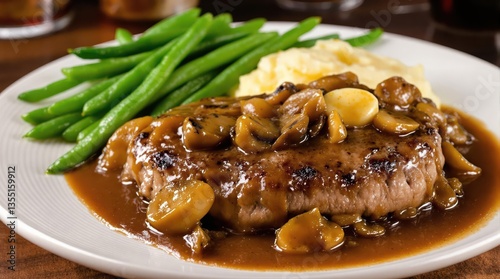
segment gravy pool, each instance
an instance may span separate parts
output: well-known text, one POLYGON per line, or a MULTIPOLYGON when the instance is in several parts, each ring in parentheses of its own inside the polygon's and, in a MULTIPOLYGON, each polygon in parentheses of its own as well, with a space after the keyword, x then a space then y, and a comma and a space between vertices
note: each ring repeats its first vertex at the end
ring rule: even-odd
POLYGON ((386 235, 375 238, 363 238, 348 236, 345 245, 336 251, 307 254, 289 254, 276 251, 273 247, 274 241, 274 234, 248 236, 229 234, 224 238, 215 240, 211 248, 204 252, 203 257, 194 257, 182 238, 163 235, 145 225, 147 204, 136 193, 136 185, 124 185, 119 182, 117 173, 102 174, 95 172, 96 161, 91 162, 64 176, 75 193, 97 217, 118 231, 164 250, 176 257, 205 264, 231 268, 261 270, 285 270, 289 271, 333 269, 367 265, 394 260, 425 252, 453 242, 475 232, 494 216, 500 208, 500 177, 498 170, 500 163, 500 145, 496 136, 487 131, 483 124, 471 117, 462 115, 462 125, 477 138, 466 156, 472 163, 482 168, 482 174, 477 180, 464 186, 464 197, 459 199, 459 203, 455 208, 445 211, 435 209, 421 212, 418 217, 405 221, 401 221, 390 228, 386 228, 386 235))

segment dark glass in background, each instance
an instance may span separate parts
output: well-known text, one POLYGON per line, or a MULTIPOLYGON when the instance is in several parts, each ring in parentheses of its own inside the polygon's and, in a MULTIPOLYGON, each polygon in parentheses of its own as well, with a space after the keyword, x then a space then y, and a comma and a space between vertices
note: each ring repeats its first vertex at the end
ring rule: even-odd
POLYGON ((495 31, 500 29, 500 0, 430 0, 432 16, 437 23, 449 27, 463 29, 468 29, 473 31, 482 30, 495 31))
POLYGON ((100 7, 102 12, 110 18, 132 21, 145 21, 160 20, 173 14, 181 12, 198 5, 198 0, 100 0, 100 7))
POLYGON ((0 39, 14 39, 29 38, 46 34, 59 30, 67 26, 70 22, 72 17, 70 0, 0 0, 0 39))
POLYGON ((358 7, 362 4, 364 0, 276 0, 277 4, 281 7, 287 9, 299 11, 338 11, 343 12, 348 11, 354 9, 358 7))

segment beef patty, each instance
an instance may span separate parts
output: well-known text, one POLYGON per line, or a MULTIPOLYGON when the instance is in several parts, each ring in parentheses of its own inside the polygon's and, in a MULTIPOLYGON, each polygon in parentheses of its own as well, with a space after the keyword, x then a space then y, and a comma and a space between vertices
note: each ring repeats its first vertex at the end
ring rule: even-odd
MULTIPOLYGON (((340 214, 356 214, 376 218, 411 207, 416 208, 432 199, 434 183, 442 174, 444 159, 441 149, 441 137, 436 124, 424 117, 417 117, 420 125, 416 131, 404 136, 381 132, 371 125, 360 128, 348 129, 347 138, 341 143, 333 144, 328 140, 326 128, 320 125, 314 129, 321 131, 305 137, 295 144, 282 148, 269 148, 256 152, 248 152, 234 144, 235 128, 224 131, 224 125, 234 125, 234 121, 241 115, 241 99, 213 98, 173 109, 158 119, 147 117, 132 121, 120 129, 109 142, 101 159, 101 169, 123 167, 122 180, 137 182, 140 196, 151 200, 162 188, 175 187, 179 181, 195 179, 207 182, 214 189, 215 201, 209 214, 229 228, 242 232, 280 227, 292 216, 317 208, 325 215, 340 214), (199 135, 204 133, 202 126, 216 123, 222 117, 225 124, 214 124, 218 134, 225 135, 211 148, 201 147, 194 150, 186 147, 186 136, 181 128, 187 124, 196 128, 195 132, 199 135), (203 122, 203 116, 211 116, 203 122)), ((291 90, 292 96, 304 90, 305 86, 292 86, 288 84, 277 89, 276 93, 256 97, 267 99, 285 90, 291 90)), ((412 110, 399 104, 390 108, 406 115, 413 115, 412 110)), ((392 105, 380 99, 381 107, 388 107, 392 105)), ((418 95, 412 102, 422 101, 418 95)), ((278 112, 282 102, 275 105, 278 112)), ((310 126, 318 126, 318 120, 310 126)), ((274 118, 279 121, 281 113, 274 118)), ((260 138, 265 142, 270 140, 260 138)))

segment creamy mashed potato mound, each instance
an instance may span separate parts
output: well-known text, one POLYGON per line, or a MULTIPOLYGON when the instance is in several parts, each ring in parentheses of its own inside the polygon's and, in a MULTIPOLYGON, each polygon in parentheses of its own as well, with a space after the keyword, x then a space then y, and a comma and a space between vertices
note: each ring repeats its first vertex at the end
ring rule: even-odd
POLYGON ((439 106, 441 101, 433 92, 429 83, 425 78, 422 65, 410 67, 394 59, 374 54, 364 49, 351 47, 348 43, 338 40, 317 41, 315 46, 311 48, 294 48, 269 55, 261 59, 257 69, 246 75, 240 77, 240 83, 234 93, 236 97, 272 92, 282 83, 286 81, 294 83, 307 83, 327 75, 338 74, 348 71, 355 73, 358 77, 360 82, 371 88, 375 88, 377 84, 392 76, 399 76, 418 87, 424 97, 430 98, 439 106))

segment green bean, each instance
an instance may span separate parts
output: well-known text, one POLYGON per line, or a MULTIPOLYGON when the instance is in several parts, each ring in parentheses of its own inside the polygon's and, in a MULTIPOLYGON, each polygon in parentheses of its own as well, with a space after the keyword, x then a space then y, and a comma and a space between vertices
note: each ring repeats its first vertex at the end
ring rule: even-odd
POLYGON ((48 167, 47 172, 52 174, 64 172, 75 167, 80 164, 104 146, 106 142, 116 129, 132 118, 139 112, 147 106, 163 85, 167 81, 174 70, 179 64, 194 48, 203 38, 206 34, 212 22, 212 16, 208 13, 199 18, 187 32, 181 36, 172 49, 162 60, 158 66, 149 74, 141 85, 131 94, 110 110, 103 118, 98 126, 87 136, 80 141, 69 151, 58 159, 48 167))
POLYGON ((18 95, 18 99, 28 102, 37 102, 42 100, 53 96, 65 91, 78 85, 83 82, 81 81, 75 80, 67 78, 62 79, 58 80, 47 85, 43 87, 24 92, 18 95))
POLYGON ((86 64, 70 67, 62 68, 62 72, 66 77, 77 80, 90 80, 97 79, 114 76, 122 73, 127 71, 131 69, 144 60, 151 56, 155 51, 154 50, 145 52, 125 57, 114 58, 110 58, 106 59, 93 63, 86 64))
POLYGON ((43 108, 36 109, 22 115, 22 119, 27 122, 31 124, 36 125, 49 120, 55 117, 55 116, 49 113, 48 107, 41 107, 43 108))
POLYGON ((351 38, 345 39, 344 40, 352 46, 356 47, 370 44, 378 40, 378 38, 384 33, 383 29, 379 28, 374 28, 376 29, 372 29, 367 33, 363 35, 351 38))
POLYGON ((190 57, 198 57, 206 53, 219 47, 247 36, 251 34, 248 33, 235 33, 231 34, 226 34, 219 36, 213 38, 205 41, 202 41, 189 56, 190 57))
POLYGON ((250 34, 257 33, 261 27, 265 24, 266 20, 261 18, 257 18, 246 22, 236 27, 231 28, 227 29, 219 35, 204 39, 197 47, 189 57, 198 56, 216 48, 223 45, 246 36, 250 34))
POLYGON ((94 96, 100 93, 118 80, 121 76, 117 76, 110 79, 102 81, 74 95, 56 102, 51 105, 47 107, 39 108, 22 115, 22 119, 29 123, 34 125, 42 123, 54 118, 60 116, 71 113, 80 112, 86 102, 94 96))
POLYGON ((226 34, 241 33, 254 33, 258 31, 266 22, 267 21, 263 18, 255 18, 237 26, 230 29, 226 34))
POLYGON ((48 107, 48 113, 57 116, 75 112, 81 112, 85 103, 89 100, 95 96, 108 88, 122 77, 120 75, 100 82, 74 95, 62 100, 56 102, 48 107))
POLYGON ((231 43, 217 49, 204 56, 194 60, 180 67, 174 72, 169 80, 152 100, 154 102, 188 81, 207 72, 232 62, 256 47, 256 46, 277 37, 277 32, 271 32, 269 33, 260 33, 254 34, 231 43))
POLYGON ((317 41, 321 40, 338 39, 340 35, 336 34, 330 34, 328 35, 327 35, 310 39, 302 41, 300 41, 296 43, 291 47, 296 48, 308 48, 313 47, 316 43, 317 41))
POLYGON ((183 103, 187 103, 199 100, 203 98, 219 96, 225 93, 238 83, 240 76, 249 72, 255 68, 262 57, 269 54, 289 47, 295 43, 301 35, 311 30, 320 22, 320 18, 316 17, 311 17, 301 22, 294 28, 290 30, 281 36, 273 39, 264 44, 243 56, 224 70, 208 84, 199 91, 187 98, 183 103))
POLYGON ((36 139, 46 139, 60 136, 64 130, 81 119, 83 117, 78 113, 72 113, 74 114, 63 115, 42 123, 36 126, 31 130, 23 136, 26 137, 36 139))
POLYGON ((152 116, 158 116, 160 115, 169 109, 181 104, 185 97, 190 95, 194 93, 200 89, 212 79, 216 76, 217 72, 215 71, 211 71, 195 78, 189 81, 184 85, 171 93, 158 104, 154 108, 151 113, 152 116))
POLYGON ((90 134, 99 126, 102 119, 100 119, 88 126, 78 133, 76 141, 79 142, 84 139, 84 138, 90 134))
POLYGON ((79 133, 92 124, 98 121, 101 117, 99 116, 87 116, 67 128, 62 134, 63 139, 69 142, 76 142, 78 137, 79 133))
POLYGON ((146 37, 160 34, 161 36, 165 31, 178 26, 177 23, 182 25, 188 22, 190 26, 196 19, 199 15, 201 11, 199 8, 193 8, 184 12, 164 19, 160 21, 148 29, 143 33, 142 37, 146 37))
POLYGON ((232 22, 232 18, 231 14, 226 13, 222 13, 214 17, 212 24, 205 37, 204 40, 226 34, 231 28, 230 27, 230 23, 232 22))
POLYGON ((161 26, 163 28, 154 29, 150 31, 148 30, 145 34, 135 41, 123 45, 104 47, 85 47, 69 50, 69 52, 85 59, 98 59, 127 56, 151 50, 163 45, 186 32, 187 28, 195 21, 199 10, 195 9, 166 19, 161 26))
POLYGON ((117 28, 115 32, 115 40, 120 44, 124 44, 128 43, 133 42, 133 37, 131 33, 127 30, 122 28, 117 28))
POLYGON ((122 99, 140 85, 149 72, 152 71, 161 60, 172 48, 177 41, 175 38, 174 40, 162 47, 152 55, 125 74, 116 82, 102 93, 97 95, 85 103, 82 113, 84 115, 91 115, 111 107, 122 99))

